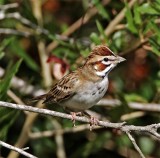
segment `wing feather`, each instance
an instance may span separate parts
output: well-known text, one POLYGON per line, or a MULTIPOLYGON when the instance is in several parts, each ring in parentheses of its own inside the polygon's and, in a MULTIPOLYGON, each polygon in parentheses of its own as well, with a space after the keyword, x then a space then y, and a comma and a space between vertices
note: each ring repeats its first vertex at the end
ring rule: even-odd
POLYGON ((78 73, 74 72, 71 73, 61 79, 58 83, 54 85, 52 89, 46 94, 46 98, 43 103, 62 102, 60 101, 65 100, 69 98, 75 94, 75 89, 77 86, 77 84, 79 80, 78 73))

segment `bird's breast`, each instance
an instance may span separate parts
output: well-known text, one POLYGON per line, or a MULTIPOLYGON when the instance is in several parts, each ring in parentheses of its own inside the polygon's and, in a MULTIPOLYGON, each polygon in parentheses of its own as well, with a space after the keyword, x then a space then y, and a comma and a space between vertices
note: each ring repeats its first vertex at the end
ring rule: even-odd
POLYGON ((74 111, 83 111, 88 109, 97 103, 105 94, 107 90, 108 86, 108 78, 106 78, 101 81, 95 83, 91 82, 87 82, 82 85, 77 91, 76 94, 66 101, 64 101, 63 106, 68 108, 74 111))

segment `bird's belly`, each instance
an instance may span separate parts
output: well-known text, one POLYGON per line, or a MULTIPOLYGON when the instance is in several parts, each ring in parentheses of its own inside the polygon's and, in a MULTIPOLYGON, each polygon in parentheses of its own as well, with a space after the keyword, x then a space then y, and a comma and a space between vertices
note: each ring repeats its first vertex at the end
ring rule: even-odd
POLYGON ((101 85, 91 86, 92 88, 86 86, 85 91, 84 89, 75 94, 75 95, 68 100, 63 103, 63 107, 65 107, 73 111, 79 112, 77 111, 83 111, 88 109, 97 103, 105 94, 108 87, 107 88, 107 84, 103 84, 101 85))

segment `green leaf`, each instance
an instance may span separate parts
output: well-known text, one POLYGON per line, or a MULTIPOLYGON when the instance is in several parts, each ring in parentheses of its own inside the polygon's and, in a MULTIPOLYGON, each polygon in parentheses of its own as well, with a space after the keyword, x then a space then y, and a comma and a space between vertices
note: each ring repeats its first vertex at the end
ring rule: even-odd
POLYGON ((160 56, 160 49, 159 51, 156 47, 152 46, 152 49, 153 53, 154 53, 158 56, 160 56))
POLYGON ((141 86, 139 90, 139 92, 142 96, 148 100, 151 100, 155 95, 154 88, 152 82, 151 81, 149 82, 144 82, 141 86))
POLYGON ((18 41, 17 40, 13 40, 15 41, 12 41, 11 46, 10 44, 11 49, 13 52, 14 53, 23 59, 24 59, 25 62, 32 70, 37 71, 39 70, 39 68, 35 61, 30 57, 20 45, 18 41))
POLYGON ((2 59, 4 57, 5 53, 0 51, 0 59, 2 59))
POLYGON ((108 20, 110 20, 110 19, 109 15, 104 7, 99 0, 93 0, 93 4, 97 7, 99 14, 104 18, 108 20))
POLYGON ((90 52, 88 48, 84 49, 83 48, 80 52, 80 53, 83 57, 87 57, 88 56, 90 52))
POLYGON ((148 25, 151 27, 149 28, 154 30, 157 35, 158 33, 159 38, 160 36, 160 31, 159 26, 156 26, 158 25, 154 23, 156 22, 150 21, 148 25))
POLYGON ((12 66, 6 73, 5 78, 4 76, 3 80, 0 81, 0 86, 1 84, 0 89, 0 100, 3 100, 5 95, 6 95, 8 88, 9 90, 11 80, 12 78, 16 73, 17 72, 22 61, 23 60, 19 60, 16 64, 12 65, 12 66))
POLYGON ((1 140, 5 140, 7 136, 8 131, 11 125, 13 124, 19 113, 19 111, 11 109, 4 107, 0 107, 0 114, 1 118, 0 123, 0 138, 1 140))
POLYGON ((149 41, 151 45, 152 49, 152 50, 156 55, 160 56, 160 44, 156 41, 159 41, 154 39, 155 38, 150 38, 149 41))
POLYGON ((5 0, 0 0, 0 5, 4 5, 5 0))
POLYGON ((104 34, 104 30, 102 26, 98 20, 96 20, 96 24, 99 31, 102 35, 104 34))
POLYGON ((127 28, 133 33, 138 33, 138 31, 135 25, 133 16, 132 15, 131 9, 129 7, 127 3, 125 3, 126 9, 126 13, 125 13, 127 21, 127 28))
POLYGON ((147 100, 141 96, 137 94, 133 93, 131 94, 125 94, 125 98, 127 101, 128 102, 136 101, 137 102, 146 102, 147 104, 147 100))
POLYGON ((11 38, 7 38, 2 41, 0 45, 0 52, 4 50, 13 40, 14 38, 12 36, 11 38))
POLYGON ((151 5, 150 3, 145 3, 138 8, 138 9, 141 14, 155 15, 160 15, 160 12, 158 11, 152 6, 151 5))
POLYGON ((101 24, 98 20, 96 20, 96 24, 99 32, 100 32, 100 34, 103 38, 103 40, 104 38, 106 42, 108 40, 106 34, 105 36, 104 30, 101 24))
POLYGON ((138 7, 139 7, 137 3, 134 5, 133 11, 134 13, 134 20, 136 24, 141 24, 142 23, 141 18, 140 11, 139 13, 138 7))
POLYGON ((93 42, 97 45, 101 44, 101 41, 98 35, 94 32, 92 32, 90 36, 90 38, 92 41, 93 42))

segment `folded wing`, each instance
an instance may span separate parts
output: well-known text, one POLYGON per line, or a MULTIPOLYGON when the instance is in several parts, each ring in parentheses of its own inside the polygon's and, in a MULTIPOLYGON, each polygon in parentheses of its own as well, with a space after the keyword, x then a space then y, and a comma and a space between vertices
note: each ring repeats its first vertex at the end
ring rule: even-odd
POLYGON ((63 78, 56 84, 53 87, 46 95, 46 97, 43 103, 47 103, 60 102, 69 98, 75 94, 75 90, 77 86, 78 81, 79 83, 78 74, 75 72, 73 72, 69 74, 63 78))

